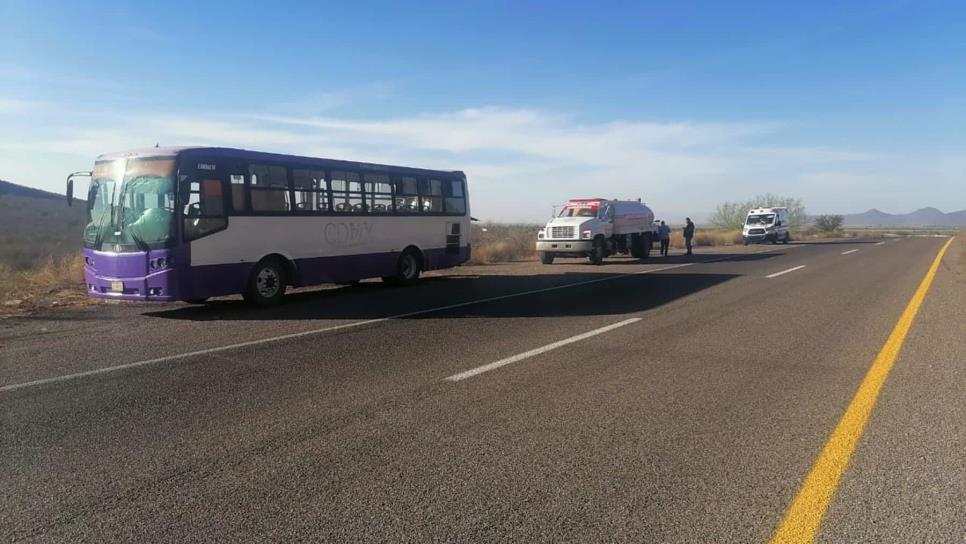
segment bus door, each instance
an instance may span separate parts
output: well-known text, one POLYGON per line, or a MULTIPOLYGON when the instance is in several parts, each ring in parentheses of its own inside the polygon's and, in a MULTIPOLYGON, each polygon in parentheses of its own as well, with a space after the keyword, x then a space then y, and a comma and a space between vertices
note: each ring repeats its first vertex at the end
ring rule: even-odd
POLYGON ((179 196, 182 206, 182 234, 185 242, 190 242, 228 228, 229 206, 227 171, 222 165, 210 159, 189 157, 184 160, 179 171, 179 196))

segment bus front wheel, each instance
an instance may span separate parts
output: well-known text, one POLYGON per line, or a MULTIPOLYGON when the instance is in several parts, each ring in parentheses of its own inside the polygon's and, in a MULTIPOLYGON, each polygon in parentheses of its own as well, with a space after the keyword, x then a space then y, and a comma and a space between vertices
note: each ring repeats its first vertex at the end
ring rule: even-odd
POLYGON ((414 250, 410 249, 405 251, 401 254, 397 263, 396 271, 395 275, 382 277, 382 280, 387 283, 397 285, 402 285, 411 283, 419 278, 421 270, 421 263, 418 253, 414 250))
POLYGON ((280 303, 283 299, 286 287, 285 270, 277 260, 269 259, 258 263, 252 271, 247 288, 242 297, 248 302, 257 306, 268 306, 280 303))

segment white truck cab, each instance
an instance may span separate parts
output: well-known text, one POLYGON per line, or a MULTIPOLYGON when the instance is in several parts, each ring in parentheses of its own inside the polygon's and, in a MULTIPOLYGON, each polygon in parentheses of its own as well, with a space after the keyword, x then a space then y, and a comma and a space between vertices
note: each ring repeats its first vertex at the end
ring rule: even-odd
POLYGON ((606 255, 630 253, 635 258, 646 258, 649 254, 652 241, 657 238, 653 223, 655 214, 639 200, 611 200, 600 198, 571 199, 538 233, 536 247, 544 264, 551 264, 556 256, 579 257, 588 257, 593 264, 601 264, 606 255))
POLYGON ((749 210, 742 229, 742 235, 745 246, 751 243, 771 242, 775 244, 780 242, 787 244, 790 239, 788 208, 784 207, 764 207, 749 210))

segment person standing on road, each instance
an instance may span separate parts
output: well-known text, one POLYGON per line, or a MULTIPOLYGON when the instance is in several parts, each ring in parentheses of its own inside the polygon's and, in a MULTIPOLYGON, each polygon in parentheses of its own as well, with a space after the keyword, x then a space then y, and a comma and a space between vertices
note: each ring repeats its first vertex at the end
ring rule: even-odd
POLYGON ((670 239, 670 227, 666 225, 665 221, 661 221, 658 230, 658 234, 660 242, 660 254, 663 256, 668 256, 669 245, 670 239))
POLYGON ((683 235, 685 240, 686 250, 686 255, 692 255, 692 241, 694 234, 695 227, 694 224, 689 217, 686 220, 686 224, 683 230, 683 235))

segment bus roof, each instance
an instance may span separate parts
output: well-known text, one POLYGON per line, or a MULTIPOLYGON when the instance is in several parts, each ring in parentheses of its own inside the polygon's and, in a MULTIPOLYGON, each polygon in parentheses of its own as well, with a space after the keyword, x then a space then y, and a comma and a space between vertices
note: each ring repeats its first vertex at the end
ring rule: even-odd
POLYGON ((374 171, 388 171, 426 175, 434 175, 442 177, 465 176, 462 171, 446 171, 342 160, 329 159, 261 152, 235 148, 186 146, 184 147, 155 147, 134 149, 100 155, 95 159, 99 162, 127 158, 146 158, 190 156, 273 162, 301 165, 308 167, 360 169, 374 171))

